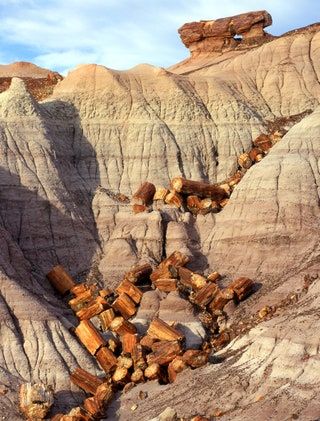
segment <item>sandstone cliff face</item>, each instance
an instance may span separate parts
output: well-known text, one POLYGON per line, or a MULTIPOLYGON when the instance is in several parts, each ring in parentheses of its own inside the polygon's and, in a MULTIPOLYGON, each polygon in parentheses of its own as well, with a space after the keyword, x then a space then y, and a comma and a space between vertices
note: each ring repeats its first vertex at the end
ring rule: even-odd
MULTIPOLYGON (((62 302, 56 298, 43 275, 54 265, 60 263, 81 279, 90 272, 107 285, 116 285, 125 270, 138 261, 159 262, 163 256, 178 248, 193 257, 197 270, 218 270, 228 276, 246 275, 254 277, 261 285, 257 294, 241 307, 241 317, 248 317, 264 305, 281 301, 288 293, 302 288, 304 275, 319 272, 319 158, 320 41, 319 26, 315 25, 253 48, 225 52, 222 57, 206 52, 166 70, 143 65, 126 72, 115 71, 96 65, 81 66, 56 86, 53 96, 39 104, 31 97, 20 80, 13 79, 10 89, 0 95, 0 243, 1 326, 0 381, 11 390, 0 402, 4 411, 14 411, 16 385, 23 380, 44 380, 50 382, 71 407, 78 396, 69 392, 68 370, 78 364, 92 372, 97 369, 67 329, 74 320, 62 302), (307 111, 314 111, 296 125, 286 123, 288 132, 263 161, 250 169, 233 193, 229 203, 219 215, 195 216, 166 207, 154 207, 153 212, 133 215, 130 206, 117 201, 112 192, 120 191, 129 195, 145 180, 166 186, 174 175, 214 182, 223 180, 235 172, 238 155, 250 148, 252 139, 269 128, 271 121, 307 111)), ((310 420, 319 408, 318 382, 312 371, 319 366, 318 338, 310 338, 309 331, 317 327, 319 284, 317 279, 294 307, 283 308, 273 319, 258 326, 233 342, 220 356, 224 363, 184 374, 171 386, 151 386, 148 400, 141 403, 130 419, 147 419, 160 413, 159 406, 175 406, 182 417, 198 409, 209 415, 218 408, 227 413, 222 419, 247 419, 258 413, 261 419, 285 419, 285 399, 290 391, 293 411, 310 420), (190 398, 191 406, 186 409, 180 397, 190 398), (197 392, 193 388, 194 381, 199 381, 197 392), (271 410, 275 405, 278 409, 278 416, 271 410), (206 385, 199 380, 206 375, 206 385)), ((128 410, 140 387, 121 398, 119 419, 128 420, 128 410)), ((170 300, 158 306, 168 320, 175 320, 176 314, 170 314, 170 300)), ((230 323, 239 321, 240 315, 238 309, 230 318, 230 323)), ((264 20, 256 22, 261 27, 268 23, 268 16, 263 14, 264 20)), ((232 33, 229 20, 224 22, 232 33)))

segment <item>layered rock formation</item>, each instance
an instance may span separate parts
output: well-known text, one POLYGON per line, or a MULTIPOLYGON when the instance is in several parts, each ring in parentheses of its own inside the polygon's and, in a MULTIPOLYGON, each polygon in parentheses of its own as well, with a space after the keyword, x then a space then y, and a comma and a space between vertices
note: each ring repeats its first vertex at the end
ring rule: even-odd
MULTIPOLYGON (((277 304, 289 294, 303 289, 304 275, 316 275, 319 270, 319 176, 320 25, 314 25, 264 43, 241 48, 258 34, 264 39, 263 28, 270 20, 266 11, 202 24, 194 30, 201 35, 189 45, 200 48, 222 34, 232 44, 234 34, 242 34, 244 41, 235 41, 240 48, 198 54, 168 70, 145 65, 126 71, 114 71, 98 65, 81 66, 56 86, 52 96, 40 104, 34 100, 20 79, 13 79, 10 89, 0 95, 0 238, 1 326, 0 381, 9 391, 0 401, 0 407, 8 419, 15 419, 16 387, 22 381, 42 381, 52 383, 60 397, 60 405, 72 405, 80 397, 70 391, 68 372, 78 364, 92 372, 98 369, 67 330, 75 321, 47 283, 44 275, 54 264, 61 263, 79 280, 87 276, 113 287, 132 264, 145 260, 155 264, 176 248, 194 257, 193 266, 199 270, 218 270, 228 277, 247 275, 255 279, 261 288, 250 300, 229 312, 229 324, 248 319, 263 306, 277 304), (253 138, 281 122, 288 132, 263 161, 250 169, 232 195, 229 203, 219 215, 194 216, 166 206, 154 208, 152 212, 133 216, 130 205, 117 200, 117 191, 129 195, 145 180, 167 186, 171 178, 178 176, 213 182, 222 181, 234 173, 239 155, 250 148, 253 138)), ((310 336, 309 330, 316 327, 320 282, 316 280, 299 298, 298 305, 281 306, 273 317, 234 342, 214 360, 222 363, 182 374, 172 386, 148 385, 149 395, 130 416, 131 420, 152 418, 168 405, 177 408, 179 416, 190 416, 192 412, 210 415, 219 410, 225 414, 222 419, 247 419, 259 413, 260 419, 283 419, 289 393, 292 400, 292 413, 306 419, 317 418, 319 384, 312 371, 319 365, 318 340, 310 336), (189 398, 188 409, 183 402, 189 398)), ((180 306, 179 299, 172 294, 164 300, 154 296, 149 299, 166 320, 185 324, 187 318, 200 335, 196 319, 180 306), (171 313, 172 303, 182 311, 171 313)), ((111 419, 127 420, 129 408, 136 402, 140 386, 115 403, 111 419)), ((141 321, 152 313, 147 302, 139 315, 141 321)))

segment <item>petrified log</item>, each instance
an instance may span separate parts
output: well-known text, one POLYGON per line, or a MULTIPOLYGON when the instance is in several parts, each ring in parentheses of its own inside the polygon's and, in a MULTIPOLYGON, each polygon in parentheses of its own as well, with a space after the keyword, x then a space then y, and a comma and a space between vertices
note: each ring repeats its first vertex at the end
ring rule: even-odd
POLYGON ((207 280, 211 282, 215 282, 220 278, 220 274, 217 272, 215 271, 211 273, 207 276, 207 280))
POLYGON ((170 383, 174 382, 176 380, 177 374, 183 371, 187 366, 185 362, 183 361, 182 356, 178 356, 171 361, 168 366, 168 378, 170 383))
POLYGON ((45 419, 54 401, 53 396, 53 389, 49 386, 47 386, 42 383, 33 384, 29 383, 25 383, 20 386, 19 397, 19 404, 20 410, 28 420, 40 420, 45 419))
POLYGON ((136 344, 133 349, 131 354, 134 365, 134 369, 140 368, 140 369, 144 370, 146 367, 145 354, 145 350, 141 344, 136 344))
POLYGON ((90 354, 95 355, 99 348, 106 345, 106 343, 104 339, 89 320, 82 320, 79 324, 75 330, 77 336, 82 343, 90 353, 90 354))
POLYGON ((198 214, 200 212, 201 208, 201 200, 198 196, 192 195, 191 195, 187 197, 187 207, 190 212, 194 214, 198 214))
POLYGON ((112 338, 108 339, 108 347, 114 354, 116 351, 120 346, 120 342, 114 339, 115 338, 112 338))
POLYGON ((179 355, 181 354, 182 350, 181 345, 179 341, 174 341, 166 342, 168 341, 163 341, 157 348, 155 351, 147 355, 147 361, 148 365, 155 363, 162 365, 165 365, 169 363, 175 358, 179 355))
POLYGON ((198 291, 195 295, 193 299, 193 302, 199 306, 203 308, 215 297, 219 290, 218 286, 214 283, 209 283, 198 291))
POLYGON ((110 329, 121 337, 123 335, 129 333, 136 333, 137 331, 135 325, 130 322, 126 320, 123 317, 119 316, 121 317, 117 317, 111 322, 110 329))
POLYGON ((193 368, 197 368, 202 366, 206 364, 208 362, 209 354, 207 351, 205 351, 190 349, 191 350, 187 350, 183 355, 182 358, 185 364, 193 368))
POLYGON ((218 292, 214 298, 208 306, 208 310, 212 313, 216 310, 223 310, 224 306, 231 300, 232 300, 234 296, 234 292, 232 288, 225 288, 225 289, 218 291, 218 292))
POLYGON ((148 335, 146 335, 141 338, 140 343, 143 347, 149 350, 150 348, 151 350, 153 343, 157 340, 148 335))
POLYGON ((135 215, 136 214, 141 213, 146 211, 147 210, 147 206, 138 204, 133 204, 132 209, 135 215))
POLYGON ((164 201, 169 192, 169 190, 167 188, 159 187, 155 189, 157 190, 156 191, 155 194, 153 198, 154 201, 159 200, 160 200, 164 201))
POLYGON ((153 199, 154 195, 156 191, 155 187, 152 183, 146 182, 144 182, 135 193, 133 196, 133 202, 134 204, 143 205, 147 205, 151 203, 153 199))
POLYGON ((75 298, 71 299, 68 303, 74 312, 77 312, 83 308, 88 306, 93 303, 93 302, 98 295, 97 289, 95 285, 90 285, 88 289, 83 292, 78 294, 75 298))
POLYGON ((200 181, 188 180, 181 177, 177 177, 171 180, 171 184, 172 188, 178 192, 184 193, 186 194, 195 195, 202 198, 207 197, 211 198, 211 199, 219 201, 228 196, 226 192, 218 186, 207 183, 200 181))
POLYGON ((258 147, 260 149, 264 152, 268 152, 269 150, 272 146, 272 141, 269 136, 265 134, 260 134, 253 142, 254 146, 258 147))
POLYGON ((160 264, 152 273, 150 276, 151 281, 154 282, 158 279, 173 279, 177 277, 178 273, 176 267, 170 264, 168 265, 164 265, 160 264))
POLYGON ((110 296, 114 293, 109 289, 101 289, 103 290, 99 290, 99 295, 103 298, 111 297, 110 296))
POLYGON ((72 408, 70 412, 66 415, 63 416, 60 421, 93 421, 93 418, 84 408, 80 407, 74 407, 76 408, 72 408))
POLYGON ((170 190, 170 191, 165 198, 165 203, 175 206, 176 208, 180 208, 181 207, 183 203, 183 199, 181 195, 174 190, 170 190))
POLYGON ((161 369, 160 364, 156 363, 152 363, 145 369, 144 374, 144 375, 147 379, 152 380, 159 379, 161 375, 161 369))
POLYGON ((111 400, 113 396, 112 386, 106 383, 104 383, 98 387, 94 396, 90 398, 85 399, 83 405, 85 409, 92 417, 96 418, 100 418, 105 416, 106 409, 108 404, 111 400))
POLYGON ((61 265, 56 265, 46 276, 48 280, 49 280, 51 284, 59 293, 63 295, 67 293, 74 287, 75 287, 75 283, 73 279, 66 271, 61 265))
POLYGON ((118 357, 117 362, 118 360, 117 365, 119 367, 123 367, 129 369, 133 366, 133 362, 132 358, 125 356, 122 355, 118 357))
POLYGON ((190 270, 186 268, 182 267, 181 266, 178 270, 180 281, 184 286, 191 289, 193 288, 192 277, 193 272, 190 270))
POLYGON ((106 331, 110 326, 115 317, 114 309, 110 308, 106 310, 105 310, 99 314, 99 317, 101 324, 103 330, 106 331))
POLYGON ((231 340, 230 335, 228 332, 224 331, 225 332, 220 333, 217 337, 211 338, 210 342, 216 351, 220 350, 222 348, 227 345, 230 341, 231 340))
POLYGON ((110 349, 106 347, 102 347, 97 351, 96 356, 96 358, 100 365, 106 373, 108 373, 116 366, 118 362, 116 357, 110 349))
POLYGON ((119 285, 116 289, 116 290, 119 294, 124 293, 128 295, 136 304, 140 303, 143 293, 142 291, 131 282, 126 279, 124 279, 119 285))
POLYGON ((71 373, 70 378, 71 382, 86 392, 86 393, 95 394, 98 387, 102 384, 103 384, 103 381, 96 376, 92 374, 81 368, 77 368, 71 373))
POLYGON ((224 199, 223 200, 219 202, 220 206, 223 208, 228 204, 229 200, 228 198, 224 199))
POLYGON ((260 148, 254 148, 249 152, 249 156, 252 161, 258 162, 262 160, 263 158, 263 153, 260 148))
POLYGON ((99 296, 98 296, 95 301, 91 303, 88 307, 83 308, 77 312, 76 311, 76 316, 81 320, 86 320, 90 319, 95 316, 98 315, 110 307, 107 301, 103 298, 99 296))
POLYGON ((166 292, 175 291, 177 288, 177 283, 176 279, 163 279, 162 278, 155 280, 153 283, 155 287, 161 291, 166 292))
POLYGON ((142 281, 148 280, 152 272, 152 267, 149 263, 145 263, 147 264, 138 265, 132 268, 130 271, 125 274, 124 278, 128 280, 130 282, 134 284, 136 284, 142 281))
POLYGON ((123 353, 132 354, 133 351, 135 346, 139 343, 139 338, 138 334, 127 333, 122 336, 121 335, 122 351, 123 353))
POLYGON ((180 340, 184 339, 184 335, 176 329, 170 326, 165 322, 158 318, 154 318, 156 319, 153 319, 149 326, 147 333, 151 338, 160 340, 161 341, 173 341, 180 340))
POLYGON ((139 383, 144 382, 144 373, 142 369, 138 368, 132 373, 131 377, 131 381, 135 383, 139 383))
POLYGON ((248 153, 244 153, 240 155, 238 159, 238 164, 239 164, 241 168, 248 169, 252 166, 252 160, 250 158, 248 153))
POLYGON ((83 293, 89 289, 89 286, 87 284, 83 283, 81 284, 75 285, 70 291, 73 295, 77 296, 83 293))
POLYGON ((112 305, 113 309, 117 311, 126 319, 128 319, 133 316, 136 312, 136 307, 134 301, 125 293, 121 293, 112 305))
POLYGON ((243 176, 242 172, 241 171, 237 171, 235 174, 226 181, 231 188, 238 184, 241 180, 243 176))
POLYGON ((129 371, 127 368, 123 367, 117 367, 112 377, 112 379, 115 383, 124 384, 128 383, 130 380, 130 376, 129 371))
POLYGON ((172 265, 176 267, 177 268, 184 266, 189 262, 190 258, 179 251, 174 251, 170 256, 163 260, 160 264, 161 265, 167 266, 172 265))
POLYGON ((229 286, 229 288, 233 289, 238 300, 241 301, 243 300, 254 291, 254 284, 252 280, 248 278, 244 277, 242 277, 233 281, 229 286))

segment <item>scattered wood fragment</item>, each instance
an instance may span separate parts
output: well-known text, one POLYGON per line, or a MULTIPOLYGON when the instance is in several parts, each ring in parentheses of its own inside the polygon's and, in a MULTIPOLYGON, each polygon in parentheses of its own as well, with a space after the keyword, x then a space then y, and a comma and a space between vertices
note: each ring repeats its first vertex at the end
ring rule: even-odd
POLYGON ((45 419, 48 412, 53 404, 53 392, 52 388, 47 386, 42 383, 30 384, 32 383, 25 383, 20 386, 19 397, 19 406, 20 410, 25 417, 29 420, 40 420, 45 419))
POLYGON ((109 328, 111 324, 115 317, 114 309, 110 308, 106 310, 105 310, 99 314, 99 317, 101 324, 102 329, 105 331, 109 328))
POLYGON ((107 301, 103 298, 99 296, 88 306, 83 308, 76 312, 76 316, 81 320, 88 320, 101 313, 110 307, 107 301))
POLYGON ((83 390, 87 393, 95 395, 97 388, 104 382, 96 376, 93 375, 81 368, 77 368, 71 373, 70 377, 70 381, 83 390))
POLYGON ((183 371, 187 366, 182 357, 183 356, 177 356, 169 363, 168 368, 168 379, 170 383, 173 383, 175 381, 178 374, 179 373, 183 371))
POLYGON ((242 277, 233 281, 229 286, 229 288, 233 289, 237 299, 241 301, 248 297, 254 290, 254 284, 252 280, 248 278, 244 277, 242 277))
POLYGON ((136 333, 137 331, 136 326, 122 317, 120 316, 121 317, 117 317, 111 322, 110 327, 110 329, 121 337, 123 335, 129 333, 136 333))
POLYGON ((143 281, 149 280, 149 278, 152 272, 152 267, 149 263, 145 263, 145 264, 138 265, 134 267, 128 272, 124 275, 124 279, 126 279, 130 282, 134 284, 137 284, 143 281))
POLYGON ((164 341, 158 344, 157 349, 147 355, 147 361, 148 365, 155 363, 162 365, 165 365, 171 362, 175 358, 182 353, 182 348, 180 342, 176 340, 177 341, 169 341, 171 342, 164 341))
POLYGON ((175 191, 187 194, 196 195, 203 198, 208 197, 215 200, 219 201, 227 197, 227 193, 217 185, 214 185, 200 181, 187 180, 187 179, 180 177, 176 177, 171 180, 171 186, 175 191))
POLYGON ((120 313, 125 319, 129 319, 131 317, 136 313, 136 309, 135 302, 125 293, 120 293, 120 294, 117 299, 113 302, 112 306, 114 310, 120 313))
POLYGON ((128 333, 127 333, 122 336, 121 337, 122 348, 122 352, 126 354, 132 354, 135 347, 139 342, 139 338, 138 334, 128 333))
POLYGON ((139 188, 135 193, 133 196, 133 203, 136 205, 143 205, 147 206, 151 203, 156 191, 155 187, 153 184, 146 181, 139 188))
POLYGON ((232 300, 234 296, 234 290, 231 288, 226 288, 223 290, 219 290, 218 292, 208 306, 208 309, 213 315, 216 310, 223 310, 224 306, 228 303, 228 301, 232 300))
POLYGON ((170 190, 170 192, 166 195, 165 199, 165 203, 172 205, 177 208, 181 208, 183 204, 183 199, 181 195, 174 190, 170 190))
POLYGON ((177 290, 177 280, 175 279, 165 279, 162 278, 155 280, 153 283, 155 287, 161 291, 168 292, 177 290))
POLYGON ((217 272, 215 271, 211 273, 207 276, 207 280, 211 282, 215 282, 220 278, 220 274, 217 272))
POLYGON ((109 373, 118 363, 117 359, 113 352, 107 347, 103 346, 98 350, 96 354, 96 358, 98 362, 102 368, 106 373, 109 373))
POLYGON ((214 283, 209 283, 198 291, 195 295, 193 299, 193 302, 199 306, 203 308, 204 307, 215 297, 219 290, 218 286, 214 283))
POLYGON ((60 294, 64 295, 69 292, 76 285, 73 279, 69 274, 61 265, 56 265, 46 276, 48 280, 49 280, 51 284, 60 294))
POLYGON ((76 335, 82 343, 90 353, 91 355, 95 355, 99 348, 106 345, 106 343, 104 339, 89 320, 82 320, 79 324, 75 330, 76 335))
POLYGON ((202 366, 206 364, 208 361, 209 357, 209 353, 205 351, 190 349, 183 354, 182 359, 185 364, 193 368, 197 368, 202 366))
POLYGON ((116 289, 116 290, 119 294, 124 293, 128 296, 137 304, 139 304, 143 295, 143 292, 131 282, 129 280, 125 279, 119 284, 119 285, 116 289))
POLYGON ((147 332, 150 337, 161 341, 173 341, 180 340, 184 339, 184 335, 176 329, 170 326, 165 322, 158 318, 154 318, 150 324, 147 332))
POLYGON ((136 214, 141 213, 146 211, 147 210, 147 206, 138 204, 133 204, 132 209, 135 215, 136 214))
POLYGON ((159 363, 152 363, 145 369, 144 374, 144 375, 147 379, 152 380, 159 379, 160 377, 161 372, 161 368, 159 363))
POLYGON ((161 200, 161 201, 165 201, 166 196, 168 195, 169 191, 167 188, 162 187, 158 187, 157 189, 156 187, 156 191, 153 198, 154 201, 161 200))

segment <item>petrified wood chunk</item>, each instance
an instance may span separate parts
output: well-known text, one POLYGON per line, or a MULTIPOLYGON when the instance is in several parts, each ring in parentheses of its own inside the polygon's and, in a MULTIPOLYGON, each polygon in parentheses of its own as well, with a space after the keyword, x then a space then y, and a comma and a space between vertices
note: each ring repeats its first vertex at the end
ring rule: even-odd
POLYGON ((87 284, 83 283, 82 284, 78 284, 73 287, 70 291, 73 295, 77 296, 83 293, 89 289, 89 286, 87 284))
POLYGON ((156 191, 155 187, 152 183, 146 182, 144 182, 135 193, 133 196, 133 202, 134 204, 143 205, 147 205, 151 203, 153 199, 154 195, 156 191))
POLYGON ((96 358, 99 363, 105 372, 107 373, 114 368, 117 364, 117 359, 111 350, 106 347, 102 347, 97 351, 96 356, 96 358))
POLYGON ((153 344, 153 343, 157 340, 148 335, 146 335, 141 338, 140 343, 143 347, 147 349, 151 349, 153 344))
POLYGON ((51 387, 47 386, 42 383, 30 384, 32 383, 25 383, 20 386, 19 399, 19 404, 20 410, 28 420, 40 420, 45 419, 54 401, 53 396, 53 391, 51 387))
POLYGON ((200 306, 200 307, 204 307, 215 297, 219 290, 218 286, 214 283, 209 283, 198 291, 195 295, 193 299, 194 303, 200 306))
POLYGON ((61 265, 56 265, 46 276, 48 280, 49 280, 51 284, 57 291, 63 295, 70 291, 75 285, 75 283, 73 279, 66 271, 61 265))
POLYGON ((233 289, 229 287, 219 291, 211 302, 208 307, 208 309, 212 314, 216 310, 222 310, 227 303, 234 298, 234 291, 233 289))
POLYGON ((169 363, 175 358, 179 355, 181 354, 182 350, 181 345, 179 341, 172 341, 168 342, 166 341, 162 341, 164 342, 158 344, 157 349, 153 352, 147 355, 147 361, 148 365, 155 363, 162 365, 165 365, 169 363))
POLYGON ((76 335, 82 343, 93 356, 101 347, 107 345, 104 339, 89 320, 82 320, 79 324, 75 330, 76 335))
POLYGON ((153 198, 154 201, 159 200, 160 200, 164 201, 166 197, 169 192, 169 190, 167 188, 159 187, 155 189, 157 190, 156 191, 155 194, 153 198))
POLYGON ((199 181, 188 180, 181 177, 177 177, 171 180, 171 186, 178 192, 188 194, 195 195, 199 197, 208 197, 214 200, 219 201, 228 196, 226 192, 218 186, 199 181))
POLYGON ((140 368, 143 370, 146 368, 145 354, 145 350, 143 346, 140 344, 136 344, 133 349, 131 354, 135 369, 140 368))
POLYGON ((206 364, 208 361, 209 356, 209 352, 205 351, 190 349, 185 352, 182 357, 183 361, 189 366, 193 368, 197 368, 202 366, 206 364))
POLYGON ((174 382, 176 380, 177 374, 183 371, 187 366, 185 362, 183 361, 182 356, 178 356, 171 361, 168 366, 168 378, 170 383, 174 382))
POLYGON ((86 392, 86 393, 95 394, 97 389, 103 382, 103 381, 96 376, 92 374, 81 368, 77 368, 71 373, 70 378, 71 382, 86 392))
POLYGON ((163 279, 162 278, 155 280, 153 283, 155 287, 161 291, 166 292, 175 291, 177 288, 177 283, 176 279, 163 279))
POLYGON ((130 380, 130 376, 129 371, 127 368, 123 367, 117 367, 112 377, 112 380, 116 383, 124 384, 129 382, 130 380))
POLYGON ((216 337, 211 339, 210 342, 216 351, 222 348, 227 345, 230 341, 230 334, 227 332, 225 331, 221 333, 216 337))
POLYGON ((244 277, 242 277, 233 281, 229 286, 229 288, 233 289, 238 300, 241 301, 243 300, 254 291, 254 284, 252 280, 248 278, 244 277))
POLYGON ((110 326, 115 317, 115 314, 113 309, 111 308, 109 309, 108 309, 99 314, 99 317, 101 324, 103 330, 106 331, 110 326))
POLYGON ((172 205, 178 208, 179 208, 182 206, 183 202, 181 195, 174 190, 170 190, 170 191, 165 198, 165 203, 172 205))
POLYGON ((215 282, 220 278, 220 274, 217 272, 215 271, 211 273, 207 276, 207 280, 211 282, 215 282))
POLYGON ((161 341, 171 341, 182 340, 184 337, 184 335, 176 329, 170 326, 165 322, 159 318, 155 318, 151 322, 147 332, 150 337, 154 339, 157 339, 161 341))
POLYGON ((96 286, 92 285, 91 284, 89 288, 83 292, 78 294, 75 298, 71 299, 68 303, 74 312, 77 312, 83 308, 88 306, 93 303, 94 299, 98 296, 98 294, 96 286))
POLYGON ((124 318, 128 319, 133 316, 136 312, 136 307, 134 301, 125 293, 120 293, 120 294, 117 299, 113 302, 112 306, 114 310, 118 311, 124 318))
POLYGON ((252 161, 258 162, 262 160, 263 158, 263 153, 260 148, 254 148, 249 152, 249 156, 252 161))
POLYGON ((132 354, 133 351, 135 347, 139 342, 139 338, 138 334, 127 333, 122 336, 121 335, 122 351, 124 353, 132 354))
POLYGON ((146 211, 147 210, 147 206, 138 204, 133 204, 132 209, 135 215, 136 214, 141 213, 146 211))
POLYGON ((119 316, 121 317, 116 317, 111 323, 110 328, 111 330, 120 336, 121 336, 128 333, 136 333, 137 331, 135 325, 130 322, 126 320, 123 317, 119 316))
POLYGON ((272 141, 269 136, 265 134, 260 134, 253 142, 254 146, 258 147, 260 149, 264 152, 268 152, 269 150, 272 146, 272 141))
POLYGON ((83 405, 85 409, 92 417, 97 418, 101 418, 105 416, 106 409, 108 404, 111 400, 113 396, 112 386, 106 383, 104 383, 98 387, 94 396, 90 398, 85 399, 83 405))
POLYGON ((123 367, 129 369, 133 366, 133 359, 129 357, 121 355, 121 356, 118 357, 117 362, 117 366, 119 367, 123 367))
POLYGON ((144 375, 147 379, 152 380, 159 379, 161 375, 161 369, 160 364, 156 363, 152 363, 145 369, 144 374, 144 375))
POLYGON ((142 369, 138 368, 132 373, 131 377, 131 381, 135 383, 139 383, 144 382, 144 373, 142 369))
POLYGON ((98 315, 110 307, 107 301, 103 298, 99 296, 89 305, 90 306, 81 309, 77 312, 76 313, 77 317, 81 320, 87 320, 92 318, 97 315, 98 315))
POLYGON ((252 160, 250 158, 248 153, 244 153, 240 155, 238 159, 238 164, 239 164, 241 168, 248 169, 252 166, 252 160))
POLYGON ((119 285, 116 289, 116 290, 119 294, 124 293, 126 293, 136 304, 140 303, 143 293, 138 287, 136 287, 133 283, 126 279, 124 279, 119 285))
POLYGON ((154 281, 160 278, 165 278, 169 279, 172 278, 176 278, 178 274, 177 268, 181 267, 189 262, 189 257, 185 255, 178 251, 174 251, 170 256, 163 260, 153 272, 150 277, 151 280, 154 281))
POLYGON ((136 284, 142 281, 148 280, 152 272, 152 267, 149 263, 145 263, 145 264, 138 265, 134 267, 128 272, 125 274, 124 278, 131 282, 131 283, 136 284))

